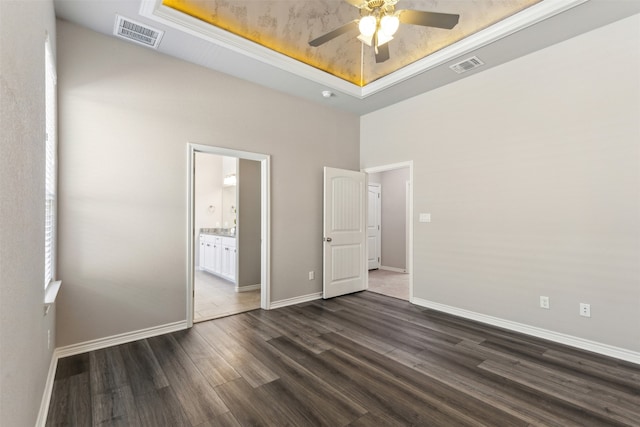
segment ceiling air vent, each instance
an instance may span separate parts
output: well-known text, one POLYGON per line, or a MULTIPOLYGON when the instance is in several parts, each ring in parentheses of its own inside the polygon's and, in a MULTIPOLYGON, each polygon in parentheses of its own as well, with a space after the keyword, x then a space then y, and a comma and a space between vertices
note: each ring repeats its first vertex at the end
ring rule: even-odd
POLYGON ((152 48, 157 49, 164 32, 116 14, 116 20, 114 28, 114 35, 152 48))
POLYGON ((451 65, 450 68, 454 71, 459 74, 469 71, 480 66, 485 64, 478 57, 474 56, 455 64, 451 65))

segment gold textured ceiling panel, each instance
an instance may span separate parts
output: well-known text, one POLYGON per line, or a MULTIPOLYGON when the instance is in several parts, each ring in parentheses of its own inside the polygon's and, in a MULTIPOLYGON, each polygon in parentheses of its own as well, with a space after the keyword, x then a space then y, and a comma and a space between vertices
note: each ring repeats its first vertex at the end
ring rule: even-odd
POLYGON ((308 46, 309 41, 360 17, 359 9, 342 0, 162 0, 164 5, 314 67, 357 85, 364 86, 521 11, 544 0, 399 0, 395 9, 411 9, 424 11, 459 14, 460 18, 458 25, 450 30, 402 24, 393 39, 389 43, 390 59, 381 63, 375 63, 373 48, 362 44, 357 38, 358 30, 342 35, 318 47, 308 46))

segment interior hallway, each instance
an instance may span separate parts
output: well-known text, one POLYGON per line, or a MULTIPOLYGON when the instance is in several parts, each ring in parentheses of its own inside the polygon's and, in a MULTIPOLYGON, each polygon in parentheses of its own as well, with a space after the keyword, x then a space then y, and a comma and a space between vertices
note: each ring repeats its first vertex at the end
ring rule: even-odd
POLYGON ((393 297, 404 300, 409 301, 409 274, 390 271, 386 270, 377 269, 368 271, 369 277, 368 290, 377 293, 393 297))

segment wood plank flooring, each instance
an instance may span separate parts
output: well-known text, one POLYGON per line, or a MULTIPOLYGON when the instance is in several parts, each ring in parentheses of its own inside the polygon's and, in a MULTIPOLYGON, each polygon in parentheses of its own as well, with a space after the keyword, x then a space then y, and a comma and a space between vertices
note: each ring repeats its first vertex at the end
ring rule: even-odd
POLYGON ((364 292, 328 300, 322 300, 270 311, 257 310, 197 324, 191 329, 59 360, 47 422, 48 426, 479 426, 640 426, 640 366, 635 365, 414 306, 405 301, 370 292, 364 292))

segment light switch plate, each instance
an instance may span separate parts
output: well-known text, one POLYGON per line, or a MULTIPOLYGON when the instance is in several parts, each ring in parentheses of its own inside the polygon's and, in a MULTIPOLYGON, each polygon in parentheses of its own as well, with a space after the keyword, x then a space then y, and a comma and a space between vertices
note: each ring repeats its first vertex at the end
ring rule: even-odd
POLYGON ((431 222, 431 214, 429 213, 420 213, 419 216, 419 222, 423 223, 427 223, 431 222))

